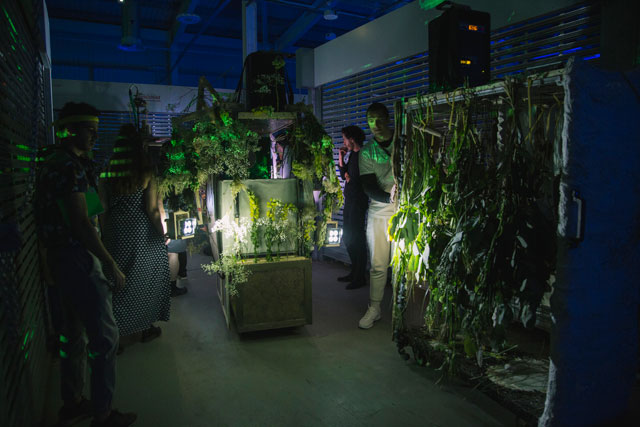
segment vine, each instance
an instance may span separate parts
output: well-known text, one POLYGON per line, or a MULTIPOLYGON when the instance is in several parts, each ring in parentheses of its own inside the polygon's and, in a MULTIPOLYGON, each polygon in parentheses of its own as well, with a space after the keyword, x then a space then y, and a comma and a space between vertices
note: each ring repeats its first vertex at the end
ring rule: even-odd
POLYGON ((531 99, 531 79, 528 83, 527 105, 523 108, 517 80, 506 80, 505 95, 496 105, 486 105, 469 90, 462 91, 462 101, 449 100, 449 112, 442 138, 437 137, 433 98, 423 98, 412 118, 415 131, 404 147, 404 165, 398 211, 390 221, 389 234, 396 244, 392 263, 394 270, 394 327, 402 330, 402 307, 416 284, 428 284, 429 294, 424 322, 430 333, 439 337, 449 348, 449 368, 454 370, 456 356, 462 350, 467 357, 475 357, 481 365, 483 352, 500 349, 505 345, 504 326, 515 317, 528 327, 535 323, 535 314, 555 267, 555 234, 553 153, 561 116, 561 104, 554 100, 532 104, 531 99), (495 123, 489 130, 477 123, 495 123), (497 141, 491 138, 497 131, 497 141))

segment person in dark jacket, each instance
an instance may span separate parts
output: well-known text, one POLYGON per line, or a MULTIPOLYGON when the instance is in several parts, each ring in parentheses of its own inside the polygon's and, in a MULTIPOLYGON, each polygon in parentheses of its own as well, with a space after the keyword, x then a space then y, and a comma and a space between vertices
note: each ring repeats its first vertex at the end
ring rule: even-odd
POLYGON ((368 198, 365 193, 360 179, 359 164, 359 153, 365 138, 363 130, 357 126, 353 125, 342 128, 343 145, 339 152, 339 166, 342 179, 346 181, 344 189, 344 196, 345 202, 343 212, 343 240, 346 246, 351 262, 351 272, 346 276, 338 278, 339 281, 349 282, 345 289, 355 289, 366 285, 366 273, 367 253, 365 223, 365 218, 368 206, 368 198))

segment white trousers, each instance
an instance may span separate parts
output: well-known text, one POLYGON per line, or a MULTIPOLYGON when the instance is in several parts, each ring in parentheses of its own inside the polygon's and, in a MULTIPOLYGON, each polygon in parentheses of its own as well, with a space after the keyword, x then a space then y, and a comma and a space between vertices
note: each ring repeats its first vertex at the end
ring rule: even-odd
POLYGON ((373 216, 369 215, 367 222, 367 228, 366 233, 371 265, 370 274, 370 301, 373 303, 380 303, 384 295, 384 291, 387 281, 387 271, 391 261, 392 247, 388 234, 388 226, 391 215, 387 216, 373 216))

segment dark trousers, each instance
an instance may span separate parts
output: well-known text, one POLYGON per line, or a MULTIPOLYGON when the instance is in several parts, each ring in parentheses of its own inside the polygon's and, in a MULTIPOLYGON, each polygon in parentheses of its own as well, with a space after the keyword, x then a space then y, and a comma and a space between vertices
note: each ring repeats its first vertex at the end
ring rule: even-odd
POLYGON ((353 282, 358 283, 362 283, 365 281, 367 260, 367 249, 365 223, 365 219, 368 205, 366 200, 359 200, 353 201, 346 197, 343 213, 343 242, 344 242, 351 261, 351 273, 353 277, 353 282))
POLYGON ((112 292, 104 275, 100 261, 92 254, 81 247, 68 247, 50 251, 49 263, 56 286, 58 297, 51 300, 51 304, 57 304, 55 311, 60 314, 57 328, 60 333, 61 395, 64 403, 70 403, 82 396, 85 380, 87 355, 91 366, 91 398, 96 414, 110 411, 115 385, 115 358, 119 339, 118 328, 115 322, 112 309, 112 292))
POLYGON ((178 276, 183 278, 187 276, 187 255, 186 251, 178 253, 179 265, 179 267, 178 276))

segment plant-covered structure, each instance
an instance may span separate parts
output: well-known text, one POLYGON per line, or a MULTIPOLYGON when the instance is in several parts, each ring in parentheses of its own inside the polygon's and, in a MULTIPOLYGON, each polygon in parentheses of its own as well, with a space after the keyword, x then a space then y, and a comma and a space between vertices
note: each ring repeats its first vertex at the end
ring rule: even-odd
POLYGON ((167 194, 171 191, 180 192, 187 187, 194 190, 204 184, 210 175, 238 180, 247 179, 253 154, 258 150, 258 135, 241 122, 232 118, 230 112, 221 107, 210 115, 198 120, 190 127, 179 126, 174 128, 170 146, 165 150, 169 163, 163 174, 160 187, 163 194, 167 194))
POLYGON ((555 193, 554 148, 558 141, 562 106, 553 89, 546 93, 532 90, 533 79, 523 83, 515 80, 506 80, 499 96, 480 97, 470 90, 462 90, 449 95, 445 102, 437 102, 437 96, 418 98, 408 116, 412 134, 398 149, 397 155, 402 158, 402 172, 396 176, 400 186, 399 209, 390 222, 389 233, 396 246, 393 259, 395 300, 394 315, 395 337, 400 348, 406 345, 402 313, 415 285, 428 286, 425 323, 430 334, 443 342, 448 347, 450 367, 455 368, 455 358, 462 353, 482 363, 483 352, 500 349, 504 344, 504 326, 513 318, 519 318, 527 327, 535 324, 535 314, 555 268, 555 193))

